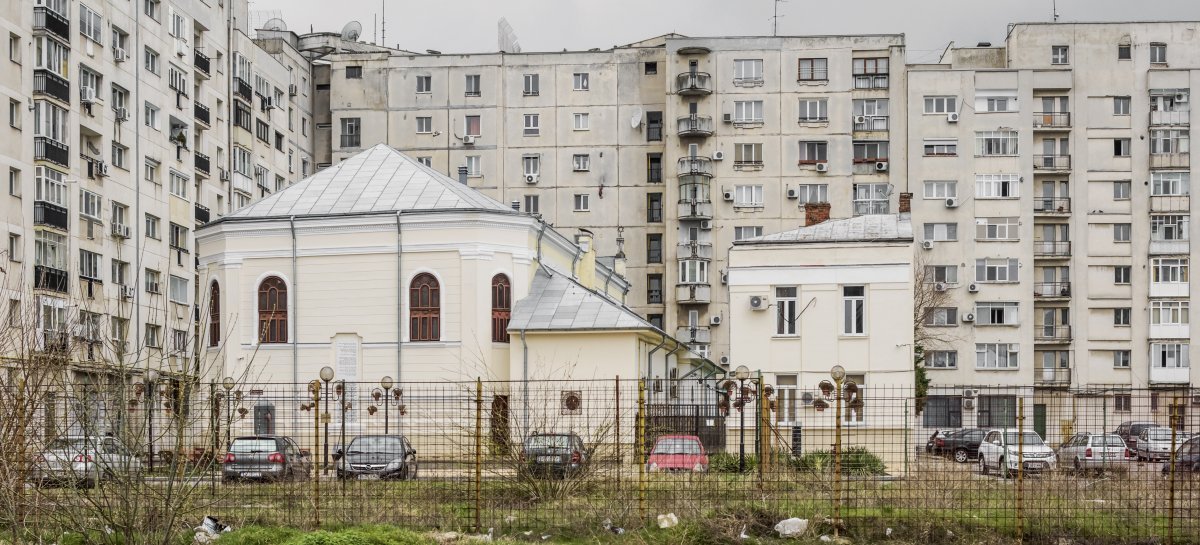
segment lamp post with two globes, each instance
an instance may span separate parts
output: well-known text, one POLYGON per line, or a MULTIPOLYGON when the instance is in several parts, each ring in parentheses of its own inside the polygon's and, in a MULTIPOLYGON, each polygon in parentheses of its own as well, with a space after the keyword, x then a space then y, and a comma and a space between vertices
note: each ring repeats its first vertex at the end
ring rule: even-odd
POLYGON ((323 431, 322 474, 328 476, 329 464, 329 425, 331 418, 329 410, 329 396, 330 390, 329 383, 334 379, 335 375, 334 369, 329 366, 323 366, 319 372, 319 377, 324 384, 324 395, 325 405, 320 417, 324 429, 323 431))
POLYGON ((846 370, 840 365, 836 365, 831 368, 830 375, 832 382, 823 379, 818 386, 823 398, 813 403, 818 412, 829 406, 827 400, 834 399, 835 407, 835 435, 833 448, 834 470, 832 493, 833 491, 834 527, 834 538, 838 537, 841 524, 840 512, 841 504, 841 461, 842 457, 841 440, 843 409, 844 402, 849 402, 853 406, 861 405, 858 401, 858 385, 852 380, 846 380, 846 370))

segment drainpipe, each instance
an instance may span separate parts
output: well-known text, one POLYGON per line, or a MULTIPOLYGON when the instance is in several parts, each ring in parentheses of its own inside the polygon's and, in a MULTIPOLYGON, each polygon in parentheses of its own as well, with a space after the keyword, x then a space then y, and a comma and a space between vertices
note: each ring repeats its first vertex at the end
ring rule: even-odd
POLYGON ((657 346, 649 351, 647 355, 646 367, 644 375, 644 380, 648 381, 652 379, 652 371, 653 355, 660 349, 667 344, 670 339, 665 333, 662 336, 662 342, 657 346))
POLYGON ((403 246, 402 241, 401 211, 396 211, 396 218, 397 248, 397 279, 396 336, 397 340, 396 353, 396 377, 395 381, 398 385, 402 380, 401 369, 402 371, 402 326, 403 322, 402 303, 403 292, 402 259, 402 250, 403 246))
POLYGON ((543 220, 539 220, 540 226, 538 236, 536 244, 536 257, 539 267, 542 267, 542 241, 547 224, 543 220))
POLYGON ((523 362, 522 385, 523 389, 522 396, 523 407, 522 426, 525 434, 529 434, 529 406, 528 389, 529 385, 528 368, 528 348, 526 340, 526 328, 520 329, 520 338, 522 346, 523 356, 523 362))
POLYGON ((298 365, 298 356, 299 308, 298 304, 299 296, 298 289, 297 240, 295 226, 295 215, 289 217, 289 222, 291 238, 292 289, 289 291, 294 294, 292 303, 291 320, 293 331, 292 340, 293 366, 293 384, 299 384, 298 365))

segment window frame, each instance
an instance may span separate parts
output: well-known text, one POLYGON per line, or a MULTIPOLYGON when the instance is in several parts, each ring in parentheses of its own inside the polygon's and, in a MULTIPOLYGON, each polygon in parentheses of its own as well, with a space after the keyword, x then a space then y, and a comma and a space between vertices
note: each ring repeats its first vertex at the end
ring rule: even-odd
POLYGON ((507 329, 511 318, 512 302, 512 285, 507 275, 498 272, 491 280, 491 294, 492 304, 491 311, 492 343, 510 343, 510 337, 507 329))
POLYGON ((258 344, 288 344, 289 330, 289 304, 290 290, 283 278, 277 275, 270 275, 260 281, 257 287, 256 309, 258 314, 258 344))

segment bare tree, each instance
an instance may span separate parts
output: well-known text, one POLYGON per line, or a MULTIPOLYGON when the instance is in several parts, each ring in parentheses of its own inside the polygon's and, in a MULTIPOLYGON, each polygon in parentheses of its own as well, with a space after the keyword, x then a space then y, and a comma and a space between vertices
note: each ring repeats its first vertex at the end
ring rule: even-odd
POLYGON ((914 368, 916 376, 916 413, 921 413, 930 381, 925 372, 925 351, 953 346, 960 339, 959 330, 950 320, 957 320, 957 310, 952 291, 957 288, 957 282, 948 282, 946 278, 938 276, 938 271, 930 260, 928 252, 917 250, 913 262, 913 278, 914 368), (954 308, 953 314, 939 310, 954 308))

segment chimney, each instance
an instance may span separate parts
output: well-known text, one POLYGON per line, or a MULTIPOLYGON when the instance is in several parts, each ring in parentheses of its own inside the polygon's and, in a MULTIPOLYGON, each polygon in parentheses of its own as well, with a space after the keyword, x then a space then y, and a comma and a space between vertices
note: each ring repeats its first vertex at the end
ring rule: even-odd
POLYGON ((593 233, 585 229, 579 229, 575 237, 575 241, 579 249, 580 253, 575 268, 575 276, 582 285, 589 288, 595 288, 596 266, 596 254, 594 246, 593 233))
POLYGON ((805 212, 806 226, 815 225, 829 220, 831 203, 806 203, 804 206, 805 212))
POLYGON ((911 202, 913 195, 912 193, 899 193, 898 212, 902 214, 911 212, 911 202))
POLYGON ((468 174, 468 170, 466 166, 461 166, 457 168, 458 180, 462 185, 467 185, 468 174))

